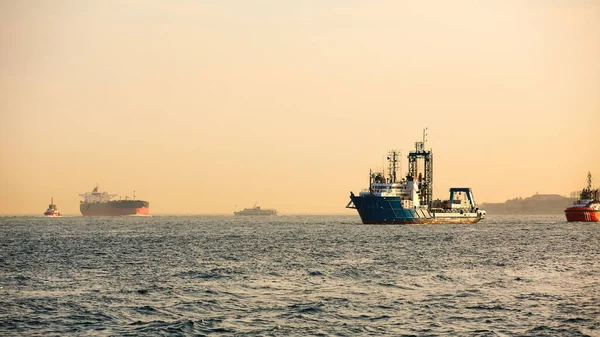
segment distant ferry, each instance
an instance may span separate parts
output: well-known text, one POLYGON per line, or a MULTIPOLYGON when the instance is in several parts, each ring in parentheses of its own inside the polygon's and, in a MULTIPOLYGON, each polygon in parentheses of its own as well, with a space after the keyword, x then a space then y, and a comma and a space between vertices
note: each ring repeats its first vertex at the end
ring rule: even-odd
POLYGON ((587 187, 583 189, 580 195, 580 198, 564 211, 568 222, 574 222, 578 221, 585 222, 600 222, 600 193, 598 189, 592 190, 592 184, 591 173, 588 171, 588 183, 587 187))
POLYGON ((273 209, 261 209, 261 207, 255 204, 253 208, 245 208, 241 211, 238 211, 234 212, 234 215, 239 216, 273 216, 278 214, 277 210, 273 209))
MULTIPOLYGON (((125 200, 110 200, 118 195, 116 194, 109 194, 106 192, 98 192, 98 185, 92 190, 94 191, 78 195, 84 198, 80 203, 80 211, 83 216, 108 216, 131 215, 149 215, 149 202, 142 200, 128 200, 127 196, 125 200)), ((135 199, 135 191, 134 193, 134 199, 135 199)))
POLYGON ((54 198, 51 198, 51 202, 48 207, 48 208, 44 213, 45 216, 54 217, 60 217, 61 215, 61 214, 58 210, 57 206, 54 204, 53 199, 54 198))
POLYGON ((415 150, 408 154, 408 175, 404 178, 398 179, 396 175, 400 152, 395 150, 390 151, 387 158, 389 164, 388 177, 386 178, 383 173, 371 172, 369 176, 369 188, 356 195, 350 191, 350 201, 345 207, 357 210, 363 224, 437 224, 460 223, 476 223, 485 218, 486 212, 476 206, 471 188, 450 188, 450 195, 448 200, 432 200, 433 182, 433 152, 425 150, 425 129, 423 135, 423 142, 415 142, 415 150), (418 161, 422 161, 423 172, 418 172, 418 161))

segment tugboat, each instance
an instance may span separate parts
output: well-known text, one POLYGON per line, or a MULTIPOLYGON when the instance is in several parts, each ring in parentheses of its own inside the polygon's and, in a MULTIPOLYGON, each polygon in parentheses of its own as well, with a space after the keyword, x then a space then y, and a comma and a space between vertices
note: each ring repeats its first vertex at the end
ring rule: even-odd
POLYGON ((415 150, 410 152, 408 156, 408 175, 404 178, 398 180, 397 173, 401 153, 396 150, 389 151, 387 159, 389 164, 388 177, 381 173, 371 171, 369 177, 369 188, 362 191, 357 195, 350 191, 350 201, 345 207, 357 210, 363 224, 425 224, 476 223, 486 217, 486 212, 476 206, 471 188, 465 187, 451 187, 449 199, 444 201, 432 199, 433 183, 433 154, 431 150, 425 150, 425 128, 422 142, 415 142, 415 150), (423 168, 423 172, 418 172, 419 166, 423 168))
POLYGON ((580 198, 564 211, 568 222, 600 222, 600 202, 599 200, 600 196, 599 189, 592 190, 592 183, 591 172, 588 172, 587 187, 583 189, 580 195, 580 198))
POLYGON ((51 203, 49 204, 48 209, 44 212, 44 216, 53 217, 60 217, 61 215, 61 214, 58 210, 57 206, 55 205, 53 201, 53 196, 51 199, 51 203))

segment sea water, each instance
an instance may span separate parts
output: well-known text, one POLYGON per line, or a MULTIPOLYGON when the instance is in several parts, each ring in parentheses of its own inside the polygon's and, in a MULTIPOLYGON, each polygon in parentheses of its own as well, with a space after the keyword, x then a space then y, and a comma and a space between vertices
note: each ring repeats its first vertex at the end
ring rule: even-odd
POLYGON ((121 335, 236 335, 277 336, 301 335, 342 336, 358 335, 407 336, 600 336, 600 223, 567 223, 563 216, 491 216, 476 225, 362 225, 356 213, 345 216, 284 216, 258 218, 223 216, 80 217, 45 218, 41 217, 0 217, 0 335, 91 335, 98 336, 121 335))

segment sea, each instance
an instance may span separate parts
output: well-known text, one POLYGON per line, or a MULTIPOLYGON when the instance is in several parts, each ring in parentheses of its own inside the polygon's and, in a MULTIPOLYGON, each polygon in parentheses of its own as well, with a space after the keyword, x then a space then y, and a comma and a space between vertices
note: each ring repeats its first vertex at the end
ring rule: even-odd
POLYGON ((600 336, 600 223, 567 223, 563 215, 531 216, 490 216, 478 224, 452 225, 362 225, 357 214, 345 215, 284 215, 272 217, 192 216, 106 217, 0 217, 0 336, 13 336, 336 336, 600 336))

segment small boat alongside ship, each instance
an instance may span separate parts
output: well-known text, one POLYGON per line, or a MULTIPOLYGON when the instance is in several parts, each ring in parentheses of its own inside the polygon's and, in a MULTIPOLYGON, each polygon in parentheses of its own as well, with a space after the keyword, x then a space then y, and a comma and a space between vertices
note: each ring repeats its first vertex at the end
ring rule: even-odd
POLYGON ((58 217, 62 216, 58 209, 56 205, 53 201, 53 197, 51 198, 51 202, 49 205, 47 209, 44 213, 44 216, 51 217, 58 217))
POLYGON ((80 202, 80 211, 83 216, 109 216, 132 215, 148 215, 150 214, 148 201, 140 200, 135 200, 135 190, 133 197, 131 200, 127 197, 123 200, 111 200, 119 195, 115 194, 109 194, 106 192, 99 192, 97 185, 92 192, 88 192, 83 194, 78 194, 85 199, 80 202))
POLYGON ((583 189, 578 200, 577 200, 569 207, 564 210, 567 222, 600 222, 600 194, 599 189, 592 189, 592 181, 591 172, 588 172, 587 187, 583 189))
POLYGON ((363 224, 425 224, 476 223, 486 217, 486 211, 479 209, 476 205, 471 188, 463 187, 450 188, 450 195, 448 200, 433 200, 433 154, 431 150, 425 150, 425 129, 423 135, 423 142, 415 142, 415 150, 410 152, 408 156, 408 173, 405 178, 398 179, 397 174, 399 164, 400 152, 396 150, 389 151, 387 159, 389 166, 387 178, 382 172, 369 172, 369 188, 362 191, 357 195, 350 191, 350 201, 345 207, 357 210, 363 224), (418 172, 421 166, 424 172, 418 172))
POLYGON ((236 216, 273 216, 277 215, 278 211, 274 209, 263 209, 255 204, 254 207, 250 208, 245 208, 241 211, 235 211, 234 214, 236 216))

